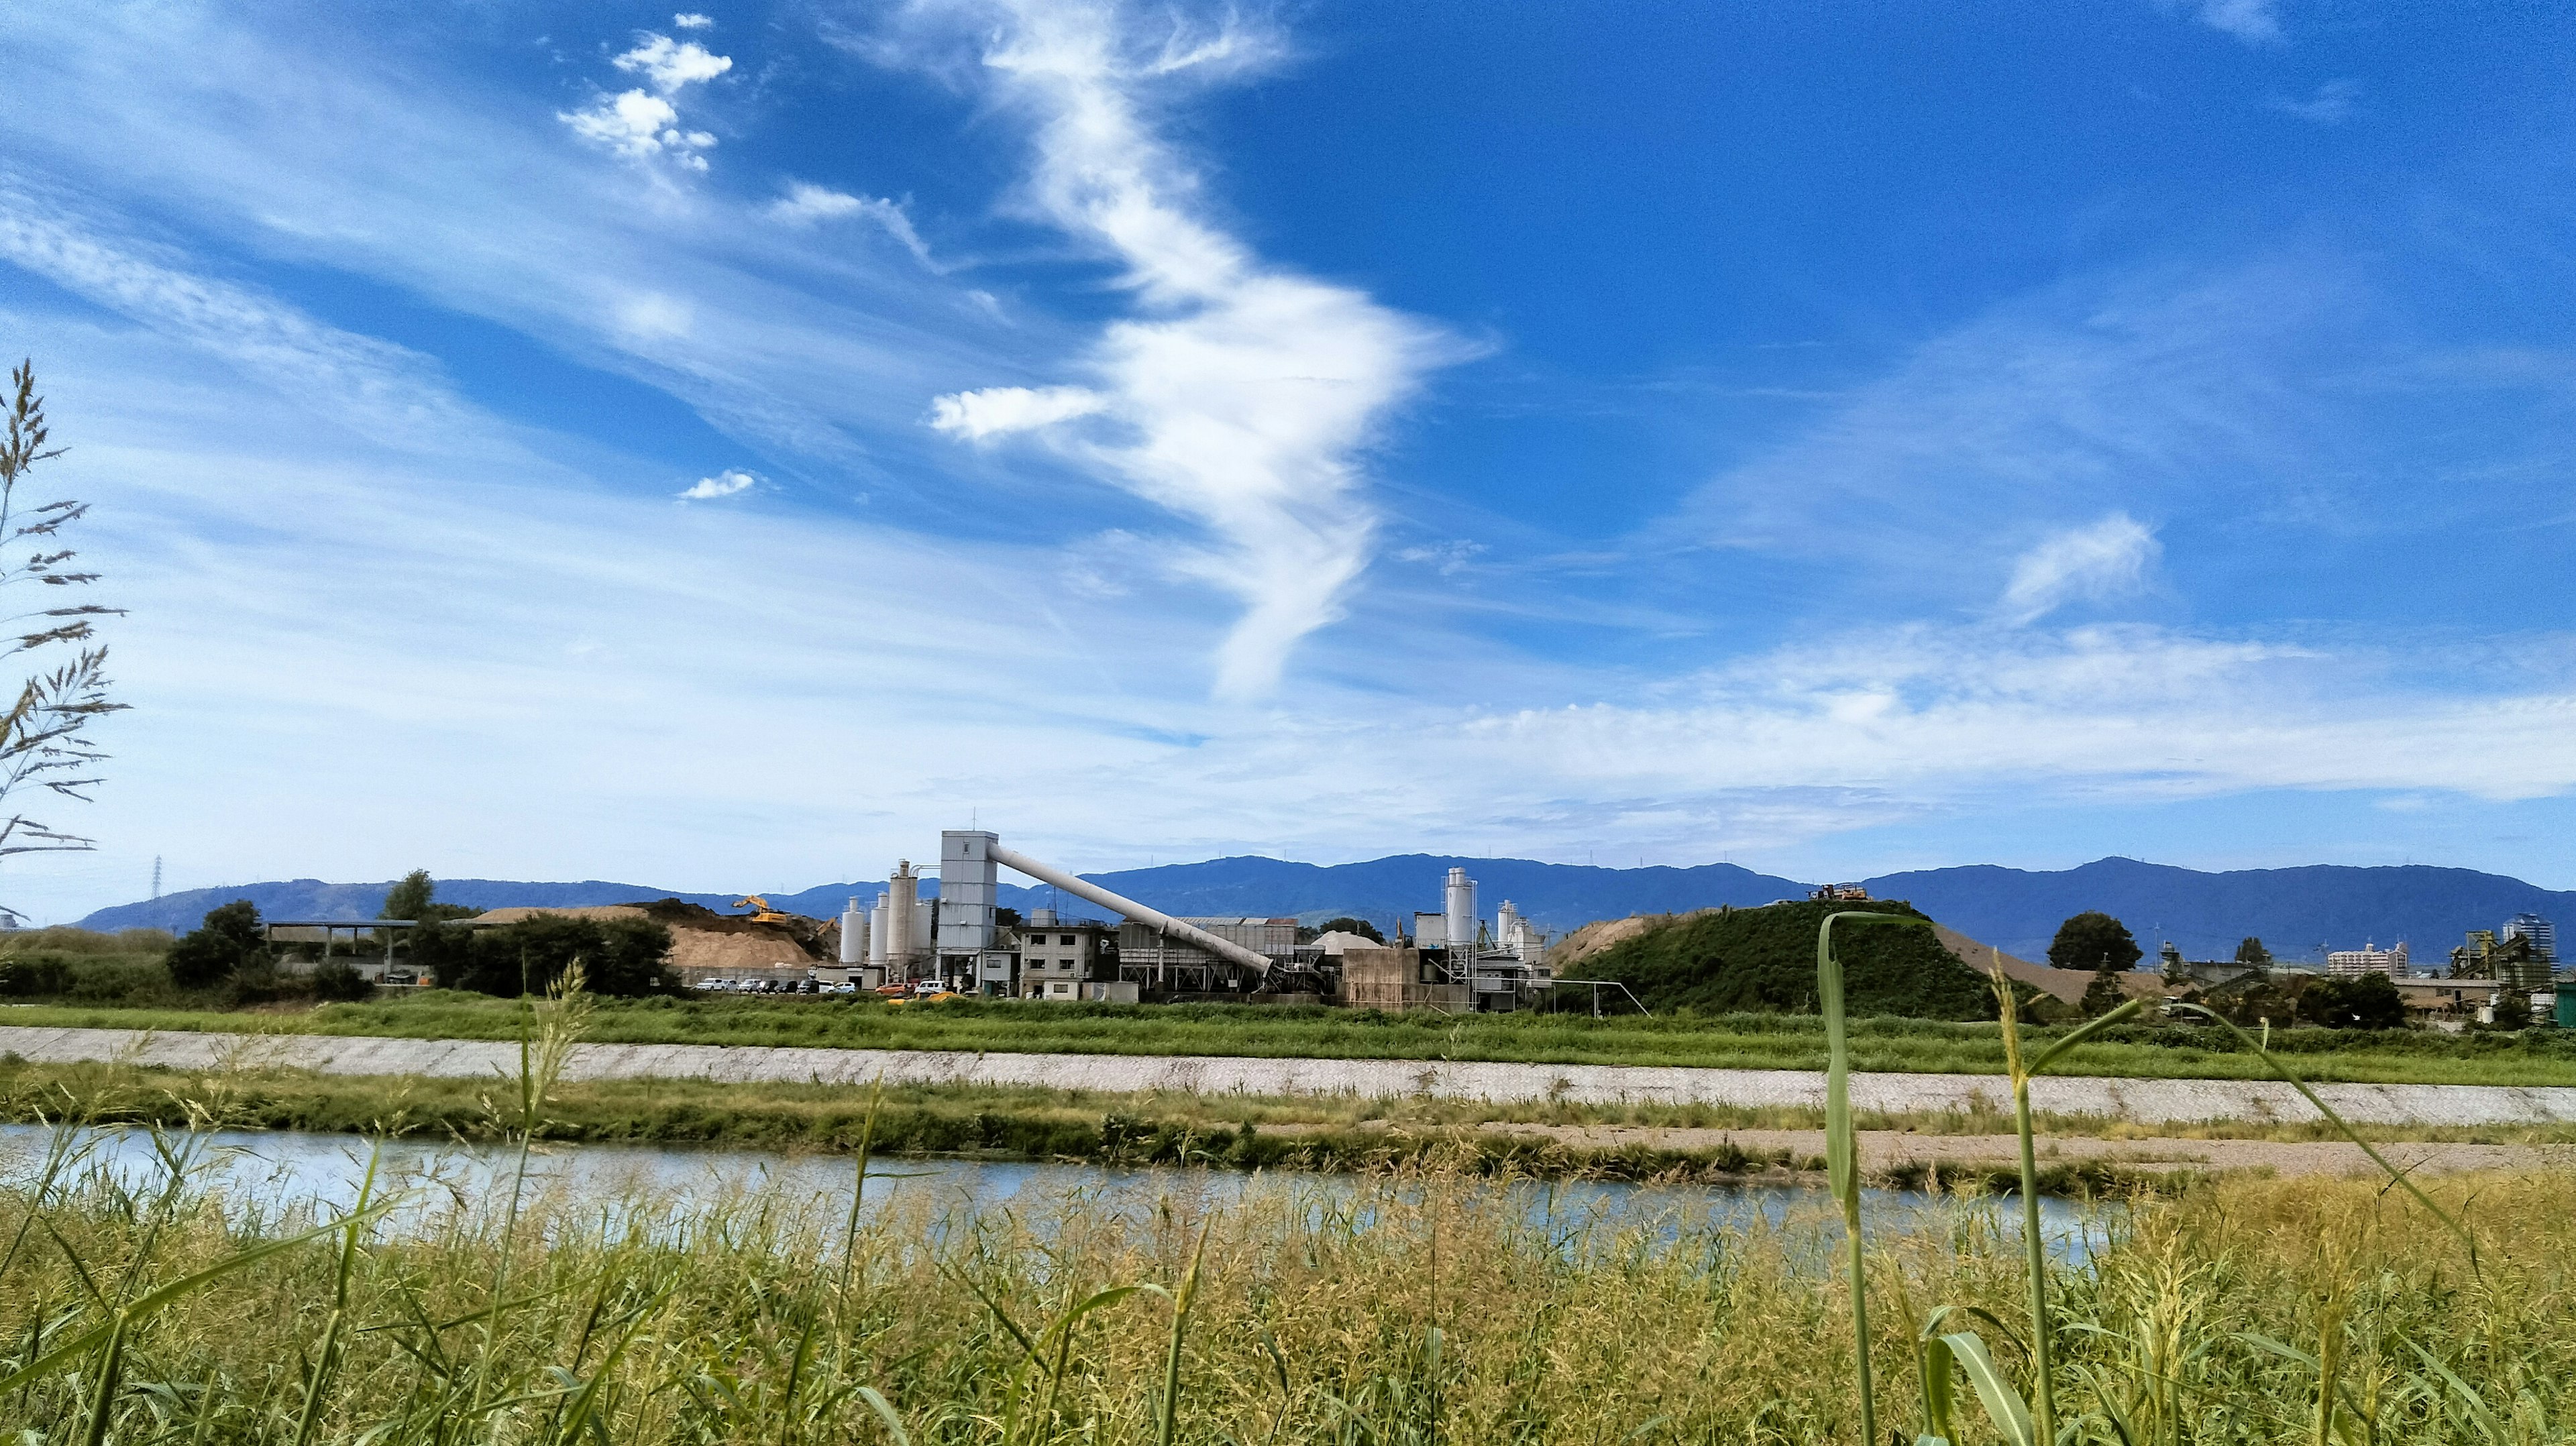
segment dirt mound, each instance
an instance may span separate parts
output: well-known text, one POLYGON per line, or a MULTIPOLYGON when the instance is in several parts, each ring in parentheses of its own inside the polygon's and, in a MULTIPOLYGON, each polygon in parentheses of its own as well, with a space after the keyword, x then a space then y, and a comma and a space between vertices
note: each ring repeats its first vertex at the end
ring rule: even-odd
POLYGON ((1566 975, 1570 967, 1659 926, 1712 911, 1700 910, 1687 914, 1633 915, 1619 919, 1594 921, 1573 930, 1548 951, 1547 960, 1552 971, 1560 976, 1566 975))
POLYGON ((474 921, 478 924, 506 924, 541 915, 596 919, 650 919, 668 928, 673 938, 669 966, 682 971, 716 971, 807 966, 826 958, 819 946, 822 923, 797 917, 789 926, 759 923, 745 916, 725 915, 675 898, 646 903, 562 908, 516 907, 488 910, 474 921))
MULTIPOLYGON (((2087 971, 2061 969, 2007 955, 1946 926, 1936 924, 1935 933, 1943 947, 1977 973, 1984 976, 1997 959, 2008 978, 2038 989, 2068 1004, 2079 1004, 2093 976, 2087 971)), ((2162 998, 2167 992, 2160 974, 2133 970, 2120 974, 2120 983, 2128 998, 2162 998)))

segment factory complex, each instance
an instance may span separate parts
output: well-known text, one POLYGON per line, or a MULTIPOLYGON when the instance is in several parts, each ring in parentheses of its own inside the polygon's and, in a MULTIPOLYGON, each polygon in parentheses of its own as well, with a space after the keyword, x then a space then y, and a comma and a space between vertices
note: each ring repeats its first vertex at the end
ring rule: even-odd
POLYGON ((922 895, 923 874, 909 859, 898 862, 883 893, 870 906, 853 897, 837 924, 837 964, 812 970, 825 983, 869 989, 1058 1001, 1335 1003, 1391 1010, 1509 1011, 1542 1002, 1557 983, 1545 964, 1546 935, 1504 900, 1490 921, 1479 915, 1475 883, 1462 868, 1450 868, 1438 909, 1413 914, 1410 929, 1383 941, 1357 933, 1330 932, 1306 939, 1295 917, 1176 918, 1003 845, 994 832, 969 829, 942 833, 935 897, 922 895), (1116 924, 1036 908, 1020 919, 996 905, 1002 869, 1051 886, 1117 916, 1116 924))

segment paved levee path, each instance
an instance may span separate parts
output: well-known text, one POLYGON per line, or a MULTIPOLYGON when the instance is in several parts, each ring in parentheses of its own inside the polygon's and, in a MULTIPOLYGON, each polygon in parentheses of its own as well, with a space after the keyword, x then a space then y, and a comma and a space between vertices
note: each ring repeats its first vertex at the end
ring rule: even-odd
MULTIPOLYGON (((575 1046, 565 1075, 585 1079, 661 1078, 864 1086, 879 1077, 896 1084, 977 1084, 1088 1091, 1398 1098, 1423 1096, 1505 1103, 1544 1101, 1762 1106, 1822 1106, 1825 1076, 1815 1071, 1430 1061, 883 1050, 751 1046, 586 1044, 575 1046)), ((515 1076, 520 1058, 515 1042, 27 1027, 0 1027, 0 1050, 38 1062, 120 1061, 183 1068, 295 1068, 340 1075, 515 1076)), ((2040 1113, 2177 1124, 2219 1120, 2306 1120, 2315 1113, 2286 1082, 2044 1076, 2032 1083, 2033 1105, 2040 1113)), ((2348 1119, 2387 1124, 2486 1125, 2576 1121, 2576 1087, 2324 1084, 2315 1090, 2348 1119)), ((1896 1113, 2009 1109, 2008 1086, 1998 1076, 1862 1072, 1851 1079, 1855 1108, 1896 1113)))

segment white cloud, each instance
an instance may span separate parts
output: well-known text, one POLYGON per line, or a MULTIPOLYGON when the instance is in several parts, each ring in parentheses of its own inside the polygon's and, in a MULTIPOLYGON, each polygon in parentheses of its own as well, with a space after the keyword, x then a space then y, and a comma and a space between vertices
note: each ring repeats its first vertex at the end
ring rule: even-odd
POLYGON ((676 42, 669 36, 645 31, 634 48, 613 58, 612 62, 619 70, 644 74, 656 90, 669 97, 688 84, 706 82, 732 69, 732 58, 713 54, 694 41, 676 42))
POLYGON ((933 259, 902 204, 888 199, 853 195, 800 181, 791 183, 786 193, 766 208, 766 214, 772 219, 789 225, 807 225, 852 216, 865 217, 899 242, 918 260, 934 271, 944 271, 933 259))
POLYGON ((933 426, 974 439, 1094 414, 1113 422, 1114 438, 1097 430, 1051 438, 1063 454, 1105 480, 1205 525, 1214 548, 1188 565, 1202 581, 1238 595, 1246 609, 1217 657, 1216 693, 1240 700, 1268 692, 1298 641, 1341 615, 1343 597, 1365 564, 1377 521, 1363 494, 1362 452, 1385 417, 1451 349, 1432 328, 1380 306, 1363 294, 1268 266, 1206 216, 1197 170, 1153 130, 1146 97, 1173 77, 1205 80, 1258 67, 1281 53, 1274 37, 1233 17, 1211 28, 1157 14, 1152 37, 1126 34, 1109 8, 1031 3, 1004 6, 982 49, 982 69, 1005 98, 1033 119, 1036 153, 1027 202, 1043 218, 1121 262, 1138 314, 1110 325, 1086 359, 1087 390, 1006 388, 952 394, 934 403, 933 426))
POLYGON ((703 152, 717 144, 712 133, 678 128, 676 109, 666 100, 637 88, 614 95, 602 95, 587 110, 558 113, 558 118, 584 138, 631 159, 643 160, 656 155, 666 155, 685 168, 702 172, 709 168, 703 152))
POLYGON ((685 169, 704 173, 709 167, 704 153, 717 145, 717 138, 707 130, 683 127, 672 98, 687 85, 707 81, 731 69, 732 58, 712 54, 695 42, 679 42, 659 33, 643 32, 636 46, 611 61, 621 71, 644 74, 656 94, 633 88, 613 95, 603 93, 585 110, 558 113, 558 118, 585 139, 636 161, 664 155, 685 169))
POLYGON ((2336 79, 2322 83, 2310 98, 2302 100, 2276 95, 2265 101, 2268 108, 2314 124, 2329 126, 2339 125, 2352 117, 2363 89, 2361 83, 2353 79, 2336 79))
POLYGON ((937 397, 932 404, 931 425, 939 431, 971 442, 1049 427, 1076 418, 1096 415, 1109 408, 1107 400, 1085 388, 1060 386, 1047 388, 995 387, 937 397))
POLYGON ((2284 34, 2278 15, 2276 0, 2200 0, 2190 8, 2201 23, 2248 44, 2266 44, 2280 41, 2284 34))
POLYGON ((712 500, 740 495, 761 485, 761 479, 755 474, 737 469, 727 469, 712 477, 703 478, 675 495, 682 501, 712 500))
POLYGON ((673 25, 677 28, 687 30, 698 30, 712 28, 715 23, 711 16, 701 13, 685 12, 673 15, 673 25))
POLYGON ((2133 594, 2145 587, 2147 573, 2162 551, 2153 531, 2124 513, 2115 512, 2088 526, 2058 532, 2025 552, 2017 561, 2000 603, 2003 613, 2019 623, 2030 623, 2068 602, 2079 600, 2100 601, 2133 594))

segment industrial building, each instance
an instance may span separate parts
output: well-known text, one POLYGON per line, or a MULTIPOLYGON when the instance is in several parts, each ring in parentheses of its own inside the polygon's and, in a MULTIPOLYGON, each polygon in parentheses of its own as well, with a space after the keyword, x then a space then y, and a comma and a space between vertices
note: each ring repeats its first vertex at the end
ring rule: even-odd
POLYGON ((839 969, 844 980, 867 987, 932 984, 993 997, 1057 1000, 1170 1001, 1197 999, 1340 1003, 1384 1009, 1507 1010, 1527 1007, 1554 983, 1545 964, 1547 934, 1505 900, 1489 922, 1478 915, 1475 884, 1461 867, 1449 870, 1439 911, 1414 915, 1412 933, 1383 946, 1354 935, 1303 943, 1297 918, 1286 916, 1176 918, 1004 846, 995 832, 969 829, 942 833, 936 897, 921 897, 921 874, 909 860, 899 860, 882 895, 867 909, 851 898, 840 920, 839 969), (1003 868, 1036 880, 1118 915, 1116 927, 1039 910, 1014 925, 997 906, 1003 868))

